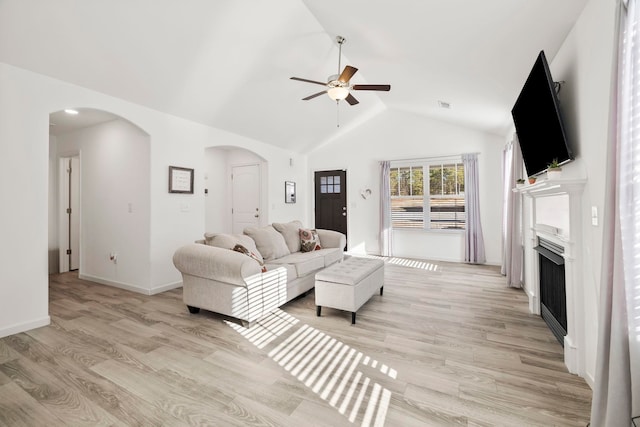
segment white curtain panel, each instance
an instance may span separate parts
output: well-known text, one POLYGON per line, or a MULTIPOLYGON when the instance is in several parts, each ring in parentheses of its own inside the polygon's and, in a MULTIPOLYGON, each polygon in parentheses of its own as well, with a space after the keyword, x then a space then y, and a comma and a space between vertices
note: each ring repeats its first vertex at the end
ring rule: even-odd
POLYGON ((390 181, 390 161, 382 161, 380 164, 380 187, 380 254, 383 256, 392 256, 392 238, 391 215, 391 204, 390 181))
POLYGON ((465 190, 466 224, 465 231, 465 262, 477 264, 485 263, 486 260, 484 243, 480 215, 478 168, 477 153, 471 153, 469 154, 463 154, 462 157, 464 168, 465 190))
POLYGON ((514 140, 506 146, 503 152, 503 207, 502 230, 503 257, 501 268, 501 273, 506 276, 507 283, 509 287, 521 288, 523 280, 523 254, 521 208, 522 201, 520 195, 513 192, 517 179, 524 178, 523 158, 517 138, 514 133, 514 140))
POLYGON ((628 10, 619 2, 619 49, 614 65, 617 69, 613 88, 607 168, 602 276, 600 287, 599 337, 594 389, 591 412, 591 425, 595 427, 616 426, 632 426, 631 418, 635 416, 640 422, 640 180, 640 56, 640 35, 637 30, 640 23, 640 11, 636 0, 628 0, 628 10))

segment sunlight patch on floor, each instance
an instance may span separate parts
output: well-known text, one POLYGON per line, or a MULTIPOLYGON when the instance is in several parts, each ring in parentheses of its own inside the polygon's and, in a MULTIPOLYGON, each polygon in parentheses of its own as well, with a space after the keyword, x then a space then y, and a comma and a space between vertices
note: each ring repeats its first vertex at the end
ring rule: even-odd
POLYGON ((406 267, 421 269, 434 272, 439 271, 440 267, 436 264, 430 262, 404 258, 392 257, 387 259, 387 263, 401 266, 406 267))
POLYGON ((277 309, 266 317, 258 322, 250 328, 246 328, 236 323, 224 320, 226 324, 237 331, 258 348, 262 349, 288 330, 293 326, 298 323, 298 319, 281 310, 277 309))
POLYGON ((380 259, 387 263, 404 267, 414 268, 419 269, 436 272, 440 270, 440 266, 431 262, 418 260, 400 257, 385 257, 377 255, 357 254, 353 254, 349 256, 361 258, 376 259, 380 259))
POLYGON ((361 426, 383 426, 385 421, 392 392, 377 382, 374 377, 397 379, 397 371, 330 336, 306 324, 296 326, 296 330, 276 346, 275 341, 299 322, 297 319, 277 308, 273 313, 250 328, 246 328, 231 322, 225 322, 261 350, 272 342, 275 346, 267 355, 322 399, 353 423, 361 416, 361 426), (366 370, 374 371, 370 376, 364 374, 366 370))

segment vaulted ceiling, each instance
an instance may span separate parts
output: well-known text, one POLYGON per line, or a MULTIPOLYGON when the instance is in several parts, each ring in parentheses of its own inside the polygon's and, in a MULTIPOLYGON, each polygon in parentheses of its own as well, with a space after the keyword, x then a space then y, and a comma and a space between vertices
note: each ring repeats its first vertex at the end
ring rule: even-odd
POLYGON ((0 61, 162 111, 294 151, 307 152, 357 126, 365 126, 387 107, 493 133, 504 134, 510 126, 510 110, 539 51, 544 50, 551 61, 588 0, 401 0, 396 2, 376 0, 284 0, 270 1, 248 0, 0 0, 0 61), (319 86, 288 79, 293 76, 322 81, 339 70, 336 34, 346 37, 341 62, 359 68, 351 83, 391 84, 391 92, 354 92, 360 103, 352 107, 343 101, 338 104, 324 95, 305 102, 300 99, 323 89, 319 86), (451 109, 439 108, 438 101, 450 103, 451 109))

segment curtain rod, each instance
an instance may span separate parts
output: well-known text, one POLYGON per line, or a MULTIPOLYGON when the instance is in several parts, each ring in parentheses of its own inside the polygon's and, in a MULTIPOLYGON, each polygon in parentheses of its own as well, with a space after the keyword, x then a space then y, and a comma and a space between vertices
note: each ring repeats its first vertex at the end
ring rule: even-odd
POLYGON ((419 161, 437 159, 446 158, 450 158, 459 157, 463 154, 474 154, 479 155, 482 153, 478 152, 474 152, 470 153, 465 153, 449 155, 435 156, 430 157, 414 158, 397 159, 393 159, 387 160, 391 162, 412 161, 419 161))

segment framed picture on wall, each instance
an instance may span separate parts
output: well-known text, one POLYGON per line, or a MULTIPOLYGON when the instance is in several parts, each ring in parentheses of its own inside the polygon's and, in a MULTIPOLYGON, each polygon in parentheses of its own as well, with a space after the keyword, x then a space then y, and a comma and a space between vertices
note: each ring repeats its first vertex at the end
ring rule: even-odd
POLYGON ((296 201, 296 186, 295 182, 287 181, 285 183, 285 203, 295 203, 296 201))
POLYGON ((194 194, 194 169, 173 166, 169 166, 169 193, 173 193, 194 194))

